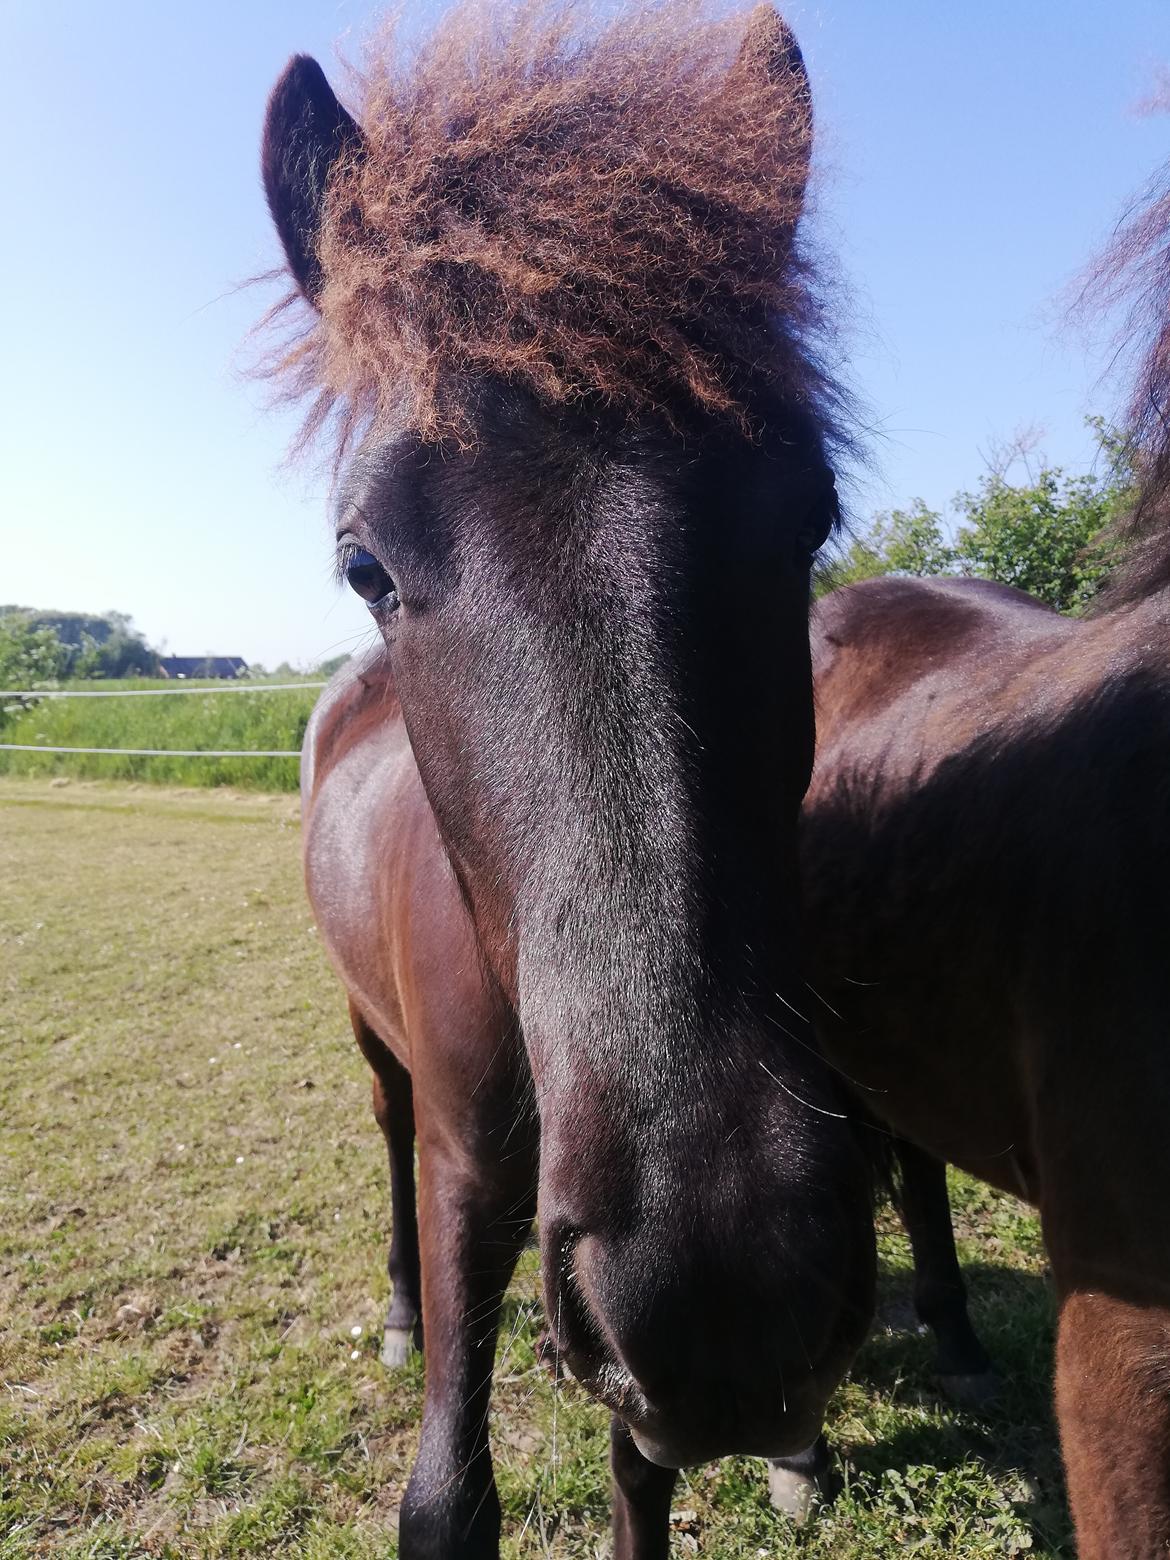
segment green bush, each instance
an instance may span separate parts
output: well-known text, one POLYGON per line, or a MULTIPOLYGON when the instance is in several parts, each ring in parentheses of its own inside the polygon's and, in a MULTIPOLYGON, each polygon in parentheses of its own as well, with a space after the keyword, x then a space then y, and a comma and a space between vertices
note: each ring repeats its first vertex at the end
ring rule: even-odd
POLYGON ((68 660, 68 651, 51 628, 36 627, 23 616, 9 614, 0 616, 0 689, 19 690, 54 681, 64 673, 68 660))
POLYGON ((1116 524, 1132 501, 1136 482, 1124 441, 1100 419, 1089 420, 1098 445, 1098 470, 1074 476, 1046 463, 1022 482, 1010 482, 1004 469, 987 474, 974 491, 957 494, 950 505, 960 522, 949 540, 941 514, 915 498, 908 508, 879 513, 818 570, 817 593, 878 576, 964 576, 992 580, 1026 591, 1060 611, 1072 614, 1084 610, 1118 560, 1116 524))

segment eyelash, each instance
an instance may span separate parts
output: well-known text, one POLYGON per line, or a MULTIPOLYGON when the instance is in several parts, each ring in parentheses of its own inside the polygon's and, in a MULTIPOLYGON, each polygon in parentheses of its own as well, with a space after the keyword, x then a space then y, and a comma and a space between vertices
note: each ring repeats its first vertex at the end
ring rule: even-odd
POLYGON ((357 544, 351 541, 342 542, 337 548, 334 556, 333 575, 334 583, 340 586, 348 584, 347 573, 350 562, 358 551, 357 544))

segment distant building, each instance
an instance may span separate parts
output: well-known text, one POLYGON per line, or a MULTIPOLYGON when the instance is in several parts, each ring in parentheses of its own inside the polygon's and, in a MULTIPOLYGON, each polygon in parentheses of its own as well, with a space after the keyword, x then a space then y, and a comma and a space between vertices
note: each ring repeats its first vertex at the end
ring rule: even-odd
POLYGON ((159 675, 165 678, 182 679, 235 679, 245 674, 248 669, 247 662, 241 657, 225 656, 183 657, 179 656, 159 656, 159 675))

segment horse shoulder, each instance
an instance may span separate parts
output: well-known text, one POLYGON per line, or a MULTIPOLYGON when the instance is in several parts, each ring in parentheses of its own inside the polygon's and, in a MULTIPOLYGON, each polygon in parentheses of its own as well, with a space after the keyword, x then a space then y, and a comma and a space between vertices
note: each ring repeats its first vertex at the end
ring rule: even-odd
POLYGON ((368 1025, 407 1063, 402 997, 409 980, 409 904, 417 876, 439 880, 445 865, 410 747, 386 657, 355 657, 335 675, 322 695, 307 726, 302 751, 303 858, 307 892, 326 952, 368 1025))

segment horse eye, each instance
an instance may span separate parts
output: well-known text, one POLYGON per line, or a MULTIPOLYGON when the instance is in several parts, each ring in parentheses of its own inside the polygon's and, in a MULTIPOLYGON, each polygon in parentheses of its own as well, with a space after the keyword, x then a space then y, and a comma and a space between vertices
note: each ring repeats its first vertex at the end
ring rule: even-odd
POLYGON ((839 502, 832 473, 826 473, 827 481, 821 480, 820 488, 804 521, 798 530, 798 546, 812 555, 824 544, 840 517, 839 502))
POLYGON ((799 533, 799 544, 802 550, 811 554, 817 552, 827 539, 835 523, 836 516, 834 511, 822 509, 818 514, 810 517, 799 533))
POLYGON ((354 546, 343 552, 342 565, 346 580, 352 589, 370 605, 397 605, 397 589, 393 579, 373 555, 363 548, 354 546))

